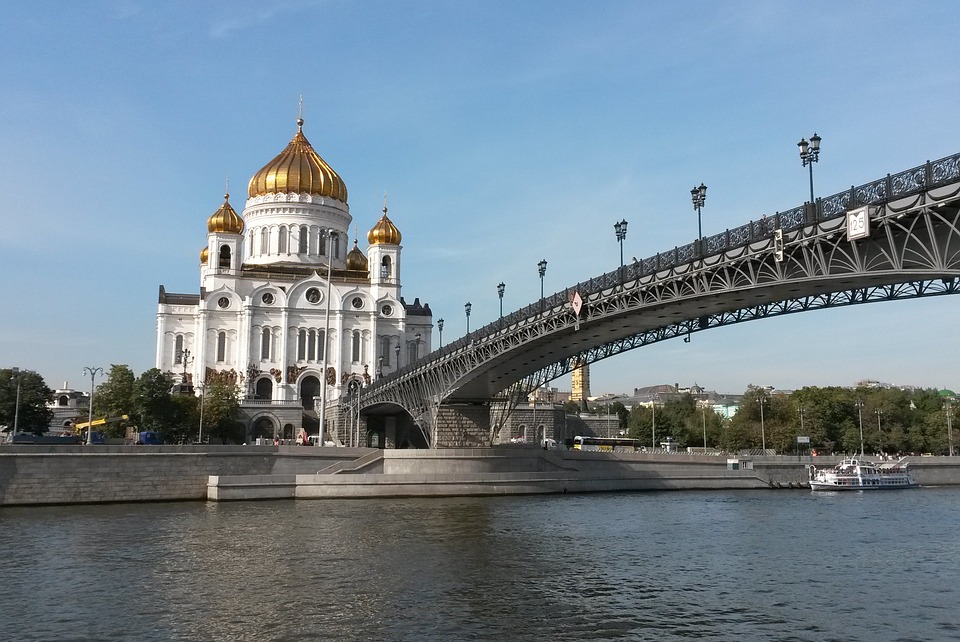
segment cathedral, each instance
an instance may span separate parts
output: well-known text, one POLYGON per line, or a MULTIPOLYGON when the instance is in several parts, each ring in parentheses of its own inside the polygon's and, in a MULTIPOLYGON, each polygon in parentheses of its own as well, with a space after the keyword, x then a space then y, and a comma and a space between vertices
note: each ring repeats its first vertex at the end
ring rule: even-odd
POLYGON ((376 434, 355 432, 343 412, 332 411, 349 391, 389 373, 431 351, 432 311, 417 299, 408 304, 401 295, 401 232, 387 215, 387 206, 367 234, 366 253, 348 236, 352 221, 345 182, 306 140, 301 117, 296 134, 284 150, 251 177, 242 214, 236 212, 227 193, 221 206, 207 219, 206 241, 199 253, 199 293, 174 294, 159 286, 156 367, 169 374, 181 389, 199 394, 214 382, 237 386, 248 438, 292 438, 302 430, 318 435, 320 415, 326 418, 325 439, 346 445, 385 445, 376 434), (328 410, 319 412, 323 398, 328 410))

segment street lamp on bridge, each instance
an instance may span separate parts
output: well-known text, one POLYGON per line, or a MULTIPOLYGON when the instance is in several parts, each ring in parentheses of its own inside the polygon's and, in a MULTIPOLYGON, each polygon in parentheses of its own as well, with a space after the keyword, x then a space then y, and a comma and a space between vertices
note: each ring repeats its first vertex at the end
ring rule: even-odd
POLYGON ((470 317, 472 306, 471 302, 467 302, 464 307, 465 311, 466 321, 466 331, 468 335, 470 331, 469 329, 470 323, 470 317))
POLYGON ((399 342, 398 343, 395 347, 396 367, 397 370, 401 369, 400 368, 400 356, 401 348, 399 342))
POLYGON ((544 297, 544 278, 546 271, 547 265, 547 261, 543 258, 538 264, 538 271, 541 283, 541 309, 542 307, 542 301, 544 297))
POLYGON ((440 318, 437 323, 439 334, 439 346, 442 347, 442 334, 444 323, 444 319, 440 318))
POLYGON ((622 271, 624 263, 623 258, 623 242, 626 236, 628 223, 625 219, 614 224, 616 237, 620 246, 620 263, 621 279, 622 277, 622 271))
POLYGON ((702 229, 701 210, 705 203, 705 198, 707 187, 702 182, 698 187, 694 187, 691 191, 691 196, 694 208, 697 213, 698 219, 698 240, 702 242, 702 229))
POLYGON ((415 359, 419 359, 419 347, 422 337, 421 333, 416 333, 414 339, 415 337, 415 359))
POLYGON ((503 298, 505 290, 505 284, 501 281, 497 286, 497 291, 499 299, 499 305, 500 317, 502 320, 503 312, 503 298))
POLYGON ((815 133, 808 143, 806 139, 802 139, 798 144, 800 156, 804 167, 809 166, 810 188, 810 204, 814 203, 813 165, 813 163, 818 162, 821 138, 815 133))

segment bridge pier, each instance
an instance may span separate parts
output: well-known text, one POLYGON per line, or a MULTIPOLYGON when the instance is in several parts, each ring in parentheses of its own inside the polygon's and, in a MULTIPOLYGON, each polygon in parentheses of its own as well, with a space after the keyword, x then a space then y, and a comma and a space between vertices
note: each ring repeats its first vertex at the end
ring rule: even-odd
POLYGON ((434 447, 439 448, 454 448, 489 447, 491 426, 489 404, 483 403, 466 403, 464 404, 443 404, 439 409, 436 419, 434 447))

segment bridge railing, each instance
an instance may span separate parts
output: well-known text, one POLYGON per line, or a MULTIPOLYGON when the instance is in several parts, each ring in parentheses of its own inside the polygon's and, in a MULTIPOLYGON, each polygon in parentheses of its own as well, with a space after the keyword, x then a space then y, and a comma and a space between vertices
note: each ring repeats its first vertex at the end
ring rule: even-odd
MULTIPOLYGON (((398 371, 402 373, 409 372, 438 358, 458 352, 483 337, 567 303, 573 292, 579 292, 583 296, 620 286, 623 282, 632 281, 691 262, 699 258, 723 253, 769 237, 778 229, 788 232, 844 215, 846 210, 866 205, 878 205, 890 200, 915 194, 960 180, 960 154, 956 154, 873 181, 783 212, 778 212, 740 226, 629 264, 557 292, 509 314, 437 349, 398 371)), ((399 375, 393 373, 372 384, 376 387, 399 375)))

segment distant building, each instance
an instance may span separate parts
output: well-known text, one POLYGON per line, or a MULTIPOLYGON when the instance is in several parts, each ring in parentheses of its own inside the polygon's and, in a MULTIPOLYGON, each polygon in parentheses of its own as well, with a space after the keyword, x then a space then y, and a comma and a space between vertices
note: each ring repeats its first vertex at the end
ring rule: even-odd
POLYGON ((590 384, 589 365, 583 364, 573 370, 571 374, 572 384, 572 388, 570 400, 581 403, 585 403, 590 397, 590 384))
POLYGON ((50 431, 61 431, 72 428, 77 419, 85 420, 89 412, 89 394, 84 392, 69 388, 68 382, 64 382, 63 387, 55 391, 47 405, 53 414, 49 427, 50 431))

